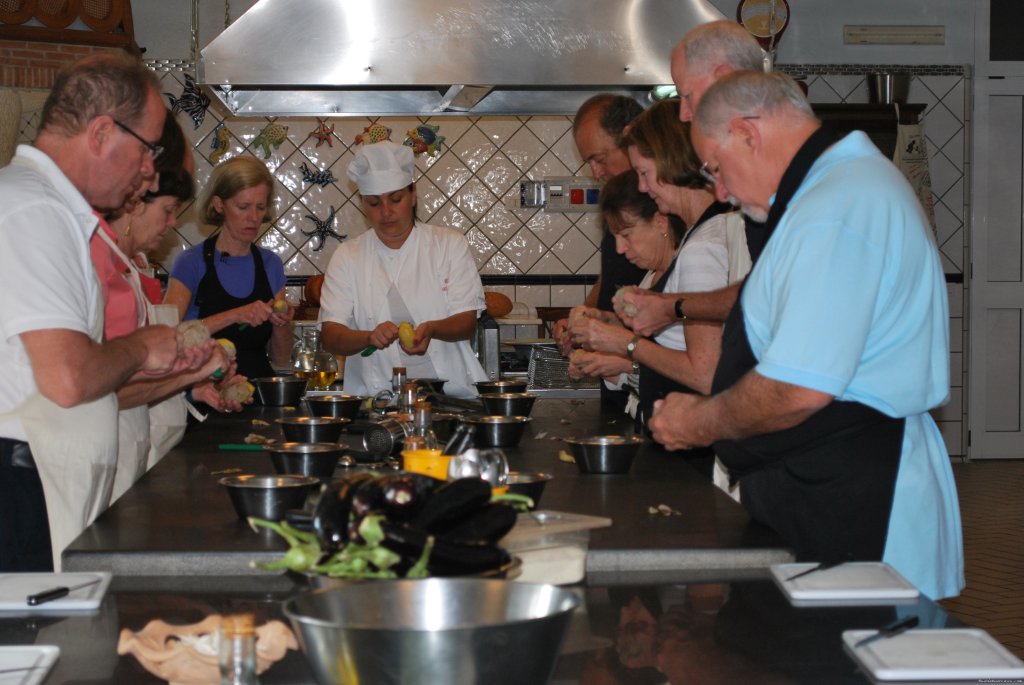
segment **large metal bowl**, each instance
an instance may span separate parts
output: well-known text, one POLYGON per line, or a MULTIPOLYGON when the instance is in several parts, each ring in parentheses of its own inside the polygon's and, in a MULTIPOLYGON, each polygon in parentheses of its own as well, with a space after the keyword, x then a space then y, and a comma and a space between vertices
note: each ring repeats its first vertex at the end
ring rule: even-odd
POLYGON ((643 438, 636 436, 603 435, 574 439, 565 439, 569 444, 577 466, 580 472, 586 474, 623 474, 629 471, 636 454, 644 442, 643 438))
POLYGON ((538 395, 531 393, 524 393, 502 392, 504 393, 481 394, 480 399, 487 413, 491 415, 512 416, 529 416, 538 395))
POLYGON ((281 426, 287 441, 309 443, 337 443, 346 424, 350 423, 350 419, 331 417, 286 417, 276 420, 281 426))
POLYGON ((531 421, 530 417, 522 416, 492 416, 465 416, 461 420, 475 425, 474 444, 478 447, 516 447, 521 439, 527 423, 531 421))
POLYGON ((480 395, 504 393, 524 393, 529 382, 517 380, 493 380, 473 383, 480 395))
POLYGON ((337 443, 313 443, 288 442, 265 446, 269 453, 276 472, 280 474, 294 474, 314 477, 324 480, 332 477, 345 448, 337 443))
POLYGON ((574 593, 556 586, 481 579, 431 579, 359 583, 302 593, 285 601, 284 612, 289 618, 318 683, 371 683, 375 685, 456 685, 485 683, 489 685, 542 684, 549 682, 573 611, 581 602, 574 593))
POLYGON ((308 396, 305 401, 308 405, 313 416, 346 418, 351 420, 356 418, 366 398, 359 396, 339 394, 332 395, 308 396))
POLYGON ((239 475, 220 478, 219 483, 226 487, 238 517, 244 520, 250 516, 276 521, 284 519, 286 510, 302 508, 307 496, 320 482, 318 478, 296 475, 239 475))
POLYGON ((256 388, 257 396, 260 403, 266 406, 298 406, 307 387, 307 379, 291 376, 273 376, 257 378, 252 381, 256 388))
POLYGON ((510 493, 526 495, 532 499, 534 504, 533 509, 536 509, 539 504, 541 496, 548 481, 552 479, 553 475, 543 472, 529 472, 509 471, 506 482, 510 493))

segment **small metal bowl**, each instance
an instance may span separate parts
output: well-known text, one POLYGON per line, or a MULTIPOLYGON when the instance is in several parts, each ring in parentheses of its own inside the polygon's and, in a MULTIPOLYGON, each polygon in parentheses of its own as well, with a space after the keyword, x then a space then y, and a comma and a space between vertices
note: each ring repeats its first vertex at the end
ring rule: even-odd
POLYGON ((524 416, 464 416, 462 420, 475 425, 474 443, 478 447, 516 447, 521 439, 527 423, 531 421, 530 417, 524 416))
POLYGON ((337 443, 309 443, 288 442, 284 443, 267 445, 266 449, 270 454, 272 462, 277 473, 282 474, 293 474, 316 477, 322 480, 331 478, 345 449, 337 443))
POLYGON ((504 392, 489 394, 481 394, 480 399, 487 413, 492 415, 511 416, 529 416, 538 395, 531 393, 523 393, 504 392))
POLYGON ((307 379, 291 376, 273 376, 257 378, 252 381, 256 388, 258 400, 265 406, 298 406, 307 387, 307 379))
POLYGON ((577 466, 580 472, 586 474, 623 474, 629 471, 636 454, 644 441, 642 437, 634 436, 605 435, 574 439, 565 439, 569 444, 577 466))
POLYGON ((346 424, 350 423, 350 419, 333 417, 287 417, 276 420, 281 426, 287 441, 307 443, 337 443, 346 424))
POLYGON ((221 478, 218 483, 226 487, 235 510, 239 518, 245 519, 251 516, 274 521, 284 520, 286 510, 302 508, 307 496, 320 482, 318 478, 296 475, 238 475, 221 478))
POLYGON ((526 472, 510 471, 506 481, 510 493, 525 495, 529 497, 533 500, 534 505, 531 509, 536 509, 538 505, 543 492, 548 481, 552 479, 553 475, 543 472, 526 472))
POLYGON ((351 419, 356 418, 366 398, 359 396, 341 394, 331 395, 309 396, 305 400, 308 405, 313 416, 328 417, 337 417, 351 419))
POLYGON ((482 381, 473 383, 480 395, 504 393, 523 393, 527 389, 528 381, 512 380, 494 380, 492 381, 482 381))

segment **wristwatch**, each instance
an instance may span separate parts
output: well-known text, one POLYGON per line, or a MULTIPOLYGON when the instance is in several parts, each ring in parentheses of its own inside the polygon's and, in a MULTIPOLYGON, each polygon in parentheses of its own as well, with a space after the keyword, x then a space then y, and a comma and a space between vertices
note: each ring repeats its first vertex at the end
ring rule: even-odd
POLYGON ((676 318, 684 322, 687 318, 685 314, 683 309, 683 305, 684 299, 680 298, 675 301, 674 306, 674 311, 676 318))
POLYGON ((629 360, 633 361, 635 352, 637 348, 638 343, 641 337, 640 335, 636 334, 631 339, 627 344, 626 349, 626 354, 629 360))

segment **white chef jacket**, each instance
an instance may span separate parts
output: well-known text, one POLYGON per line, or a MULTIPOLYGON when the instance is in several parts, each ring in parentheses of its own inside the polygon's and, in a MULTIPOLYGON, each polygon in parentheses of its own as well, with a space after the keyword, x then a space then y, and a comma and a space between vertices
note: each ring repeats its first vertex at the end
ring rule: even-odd
MULTIPOLYGON (((387 293, 393 284, 406 307, 414 327, 427 320, 439 320, 467 311, 482 312, 485 306, 482 284, 466 238, 454 229, 417 222, 402 247, 396 250, 386 247, 372 229, 340 245, 332 256, 327 270, 321 296, 320 322, 336 322, 355 330, 371 330, 384 321, 401 322, 404 313, 393 313, 387 293)), ((426 353, 439 378, 447 380, 444 392, 457 397, 473 397, 476 393, 473 383, 487 378, 468 341, 451 343, 433 339, 426 353)), ((391 387, 392 369, 397 366, 406 366, 409 358, 396 343, 365 358, 357 354, 346 359, 343 390, 350 394, 369 395, 391 387)))

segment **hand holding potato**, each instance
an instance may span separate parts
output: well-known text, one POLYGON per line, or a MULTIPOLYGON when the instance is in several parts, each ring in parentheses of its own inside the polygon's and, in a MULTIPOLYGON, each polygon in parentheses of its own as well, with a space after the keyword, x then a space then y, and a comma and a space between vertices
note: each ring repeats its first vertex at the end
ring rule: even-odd
POLYGON ((411 324, 408 324, 408 329, 406 333, 407 338, 410 331, 413 333, 408 343, 401 338, 401 329, 399 333, 401 346, 406 353, 412 355, 422 355, 426 353, 433 336, 433 327, 431 322, 421 323, 413 332, 411 324))

